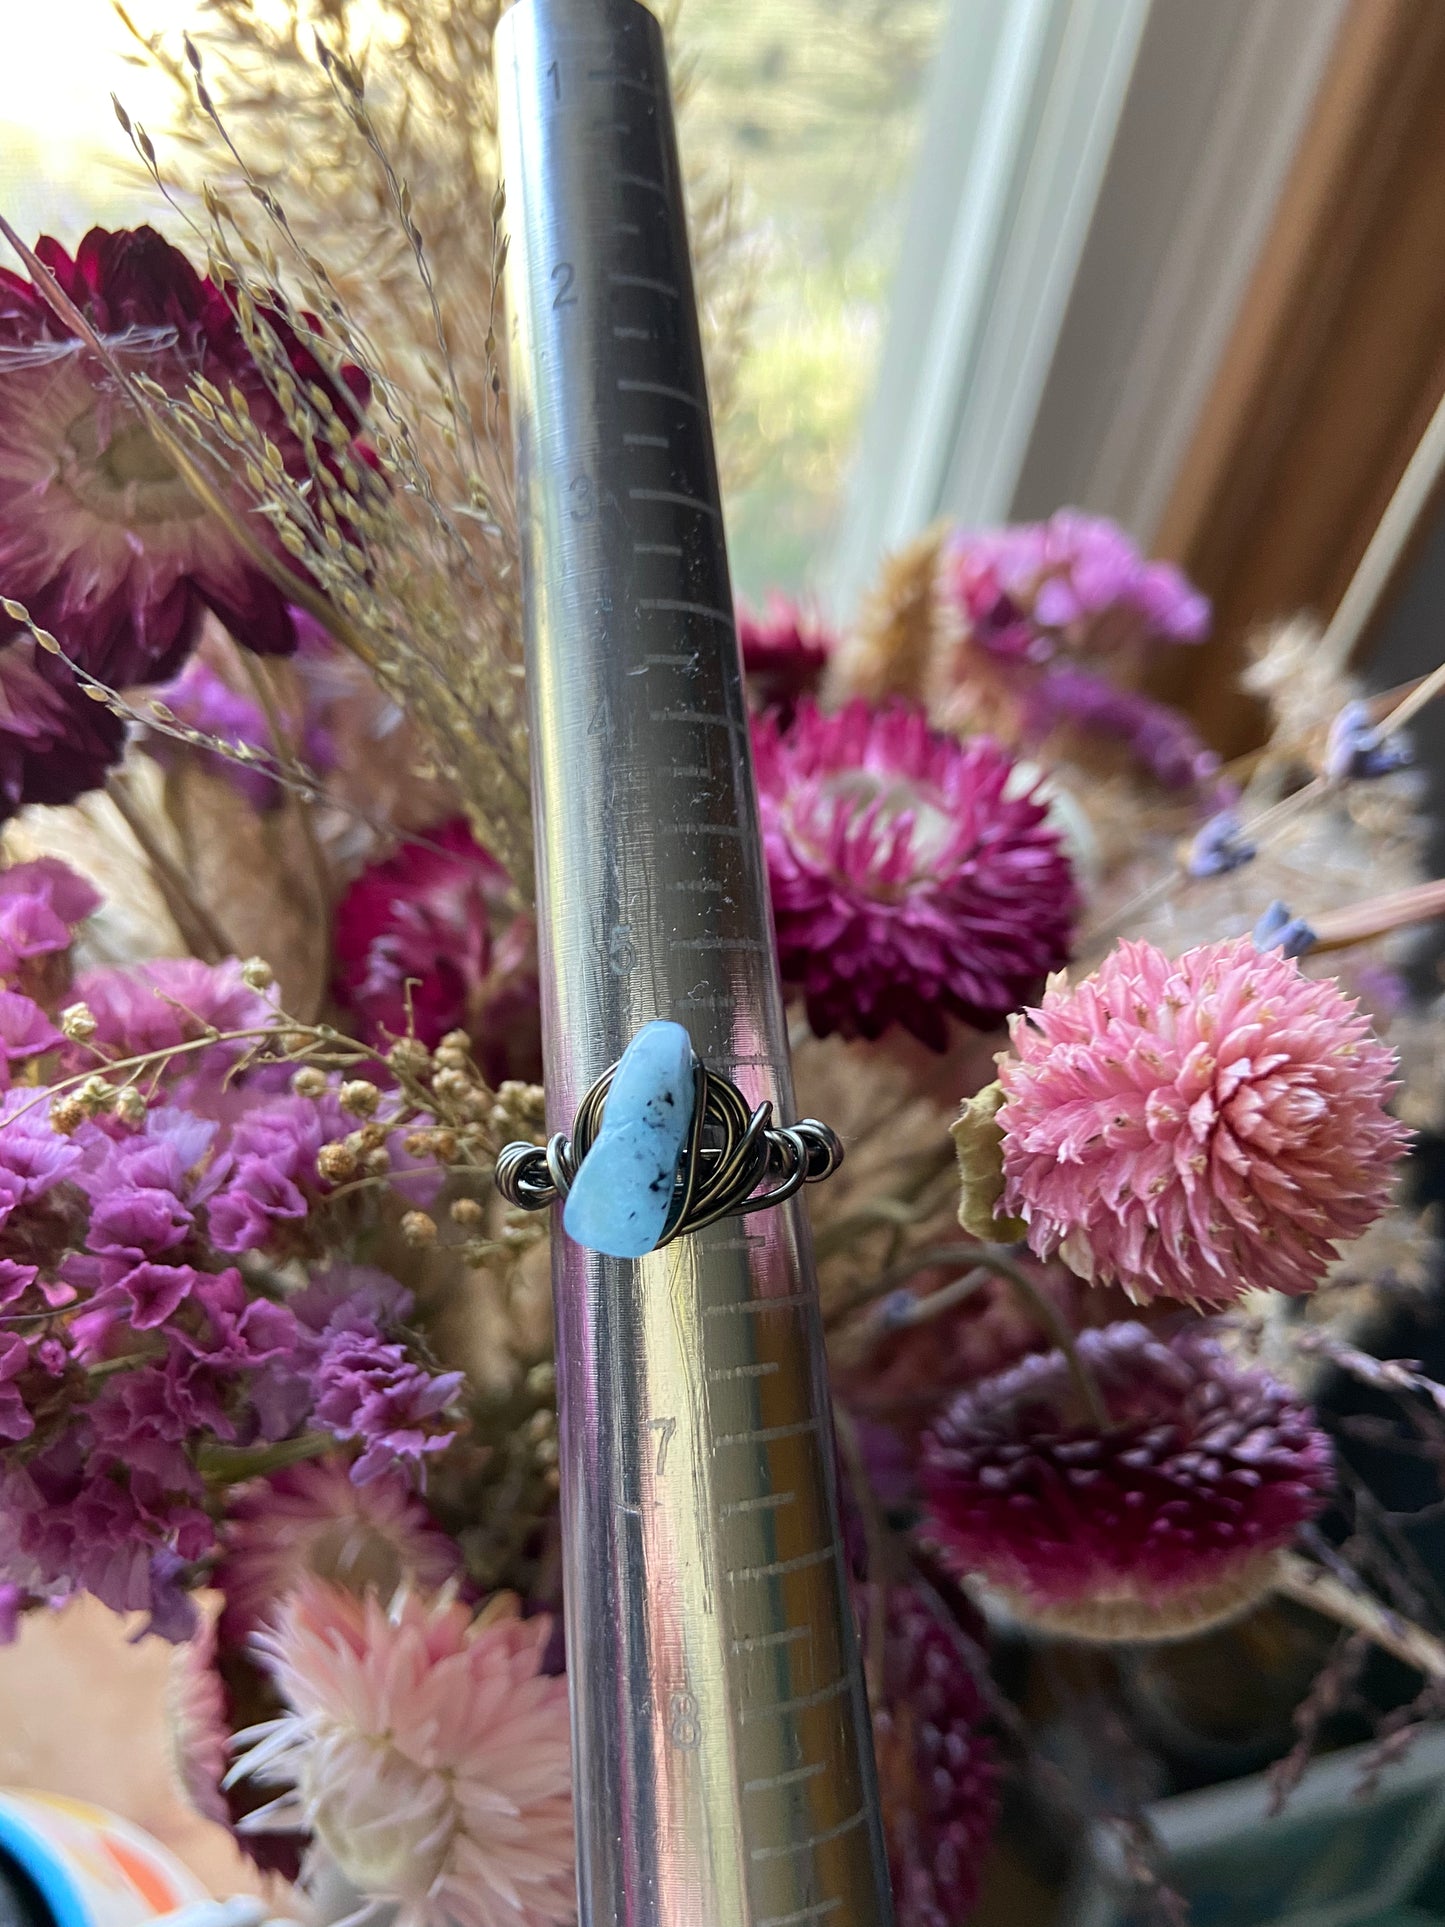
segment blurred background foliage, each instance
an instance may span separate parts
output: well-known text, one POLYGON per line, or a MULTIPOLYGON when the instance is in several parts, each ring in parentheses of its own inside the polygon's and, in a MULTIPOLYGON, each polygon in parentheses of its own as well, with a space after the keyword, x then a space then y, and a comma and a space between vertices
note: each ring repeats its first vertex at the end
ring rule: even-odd
POLYGON ((738 592, 755 602, 767 587, 805 588, 812 559, 825 553, 877 363, 929 66, 946 9, 942 0, 683 0, 676 37, 690 102, 682 134, 690 149, 726 166, 738 186, 742 226, 753 238, 754 305, 749 348, 739 375, 737 403, 723 430, 725 466, 730 480, 729 535, 738 592))

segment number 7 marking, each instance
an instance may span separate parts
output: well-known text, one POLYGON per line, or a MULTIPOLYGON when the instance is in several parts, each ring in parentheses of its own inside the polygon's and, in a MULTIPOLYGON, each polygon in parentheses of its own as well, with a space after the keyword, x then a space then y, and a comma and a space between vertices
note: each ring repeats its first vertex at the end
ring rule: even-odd
POLYGON ((659 1436, 655 1467, 655 1476, 660 1478, 664 1477, 668 1447, 676 1432, 677 1422, 676 1417, 654 1418, 648 1421, 649 1428, 659 1432, 659 1436))

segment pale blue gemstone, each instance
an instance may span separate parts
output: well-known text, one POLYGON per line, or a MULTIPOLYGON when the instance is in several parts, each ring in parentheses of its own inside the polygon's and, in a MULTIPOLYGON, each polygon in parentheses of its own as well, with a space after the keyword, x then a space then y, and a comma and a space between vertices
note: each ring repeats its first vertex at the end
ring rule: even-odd
POLYGON ((687 1031, 675 1022, 656 1021, 642 1027, 621 1058, 606 1100, 599 1134, 581 1165, 565 1203, 563 1221, 568 1235, 585 1247, 619 1258, 638 1258, 655 1248, 664 1230, 673 1195, 678 1164, 691 1125, 694 1103, 692 1048, 687 1031))

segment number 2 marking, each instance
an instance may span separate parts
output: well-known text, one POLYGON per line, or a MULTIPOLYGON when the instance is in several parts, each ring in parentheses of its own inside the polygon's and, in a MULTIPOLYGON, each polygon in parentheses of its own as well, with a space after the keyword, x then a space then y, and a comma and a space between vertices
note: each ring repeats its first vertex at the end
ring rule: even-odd
POLYGON ((560 261, 552 267, 550 278, 557 287, 552 306, 554 310, 577 304, 578 297, 570 291, 576 278, 573 264, 569 261, 560 261))
POLYGON ((655 1466, 655 1476, 660 1479, 664 1476, 668 1448, 675 1434, 677 1425, 676 1416, 662 1417, 649 1420, 649 1428, 659 1431, 659 1436, 655 1466))

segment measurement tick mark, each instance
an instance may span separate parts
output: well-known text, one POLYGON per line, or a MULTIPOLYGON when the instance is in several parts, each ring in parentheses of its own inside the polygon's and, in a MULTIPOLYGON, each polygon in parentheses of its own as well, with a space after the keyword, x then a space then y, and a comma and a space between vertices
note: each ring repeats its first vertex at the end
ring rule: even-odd
MULTIPOLYGON (((666 709, 649 712, 650 720, 711 725, 731 730, 732 724, 730 717, 713 713, 682 709, 666 709)), ((700 826, 674 825, 677 830, 700 826)), ((741 834, 735 827, 732 833, 741 834)))
MULTIPOLYGON (((633 487, 628 490, 630 500, 654 502, 694 509, 716 520, 720 519, 719 511, 714 505, 702 498, 693 497, 684 492, 633 487)), ((659 601, 642 605, 662 608, 687 606, 659 601)), ((732 617, 728 621, 731 626, 732 617)))
MULTIPOLYGON (((803 1625, 768 1634, 740 1638, 731 1642, 731 1649, 734 1655, 792 1644, 812 1636, 812 1627, 803 1625)), ((766 1782, 750 1782, 745 1787, 745 1791, 764 1786, 769 1787, 809 1777, 823 1768, 799 1769, 778 1778, 770 1777, 766 1782)))
POLYGON ((624 433, 622 439, 624 446, 639 447, 651 447, 665 450, 670 447, 670 437, 635 433, 624 433))
POLYGON ((587 70, 587 78, 595 80, 608 80, 619 86, 626 87, 653 96, 655 91, 650 84, 611 68, 587 70))
POLYGON ((807 1709, 841 1696, 850 1686, 850 1679, 845 1675, 828 1686, 813 1692, 763 1706, 743 1708, 741 1715, 742 1721, 790 1713, 807 1709))
POLYGON ((783 1915, 770 1916, 757 1922, 757 1927, 804 1927, 804 1923, 818 1921, 838 1911, 843 1905, 842 1899, 835 1897, 783 1915))
POLYGON ((653 277, 614 272, 608 275, 610 285, 624 287, 637 287, 651 290, 675 300, 680 299, 678 289, 672 284, 653 277))
MULTIPOLYGON (((832 1827, 802 1839, 774 1847, 753 1848, 750 1858, 755 1862, 791 1856, 825 1844, 846 1834, 862 1824, 867 1817, 868 1809, 864 1807, 856 1811, 854 1815, 832 1827)), ((805 1919, 810 1916, 806 1912, 786 1918, 805 1919)))
POLYGON ((619 183, 640 188, 666 198, 668 192, 662 183, 646 176, 628 173, 619 173, 612 177, 619 183))
POLYGON ((755 1314, 768 1312, 780 1308, 815 1303, 816 1293, 808 1291, 757 1299, 750 1299, 733 1303, 705 1307, 703 1315, 708 1318, 737 1314, 755 1314))
POLYGON ((695 939, 676 939, 672 947, 679 950, 691 950, 714 954, 734 953, 747 954, 765 954, 769 948, 762 940, 749 938, 699 938, 695 939))
POLYGON ((727 1575, 730 1583, 736 1584, 747 1580, 780 1576, 822 1564, 833 1558, 839 1550, 838 1542, 831 1542, 826 1547, 787 1559, 736 1569, 727 1575))
POLYGON ((713 1442, 717 1446, 738 1443, 766 1443, 784 1438, 804 1435, 819 1430, 819 1420, 815 1418, 775 1427, 750 1430, 734 1434, 721 1435, 713 1442))
POLYGON ((636 237, 641 235, 642 231, 640 224, 618 221, 613 224, 613 232, 624 234, 636 237))
POLYGON ((675 557, 681 557, 684 552, 680 545, 660 543, 633 543, 633 553, 639 555, 648 554, 663 555, 675 557))
POLYGON ((612 332, 614 338, 644 341, 651 341, 656 339, 655 331, 639 328, 613 325, 612 332))
POLYGON ((770 1792, 787 1785, 804 1782, 825 1772, 827 1763, 820 1761, 796 1769, 747 1781, 743 1785, 743 1792, 770 1792))
MULTIPOLYGON (((725 1517, 756 1512, 777 1511, 795 1502, 796 1495, 793 1490, 779 1493, 768 1494, 724 1504, 720 1509, 721 1516, 725 1517)), ((794 1628, 787 1636, 788 1641, 808 1634, 811 1628, 794 1628)), ((742 1650, 738 1641, 733 1643, 733 1651, 742 1650)), ((772 1635, 775 1643, 786 1643, 772 1635)))
POLYGON ((765 1361, 760 1363, 731 1367, 721 1367, 708 1370, 705 1375, 709 1383, 762 1378, 776 1374, 782 1369, 779 1361, 765 1361))
POLYGON ((653 394, 682 402, 701 412, 701 405, 697 397, 688 391, 671 385, 638 379, 619 377, 617 384, 619 392, 653 394))
POLYGON ((733 627, 734 617, 731 612, 692 601, 668 598, 643 598, 638 601, 641 608, 698 615, 724 624, 729 627, 733 627))

